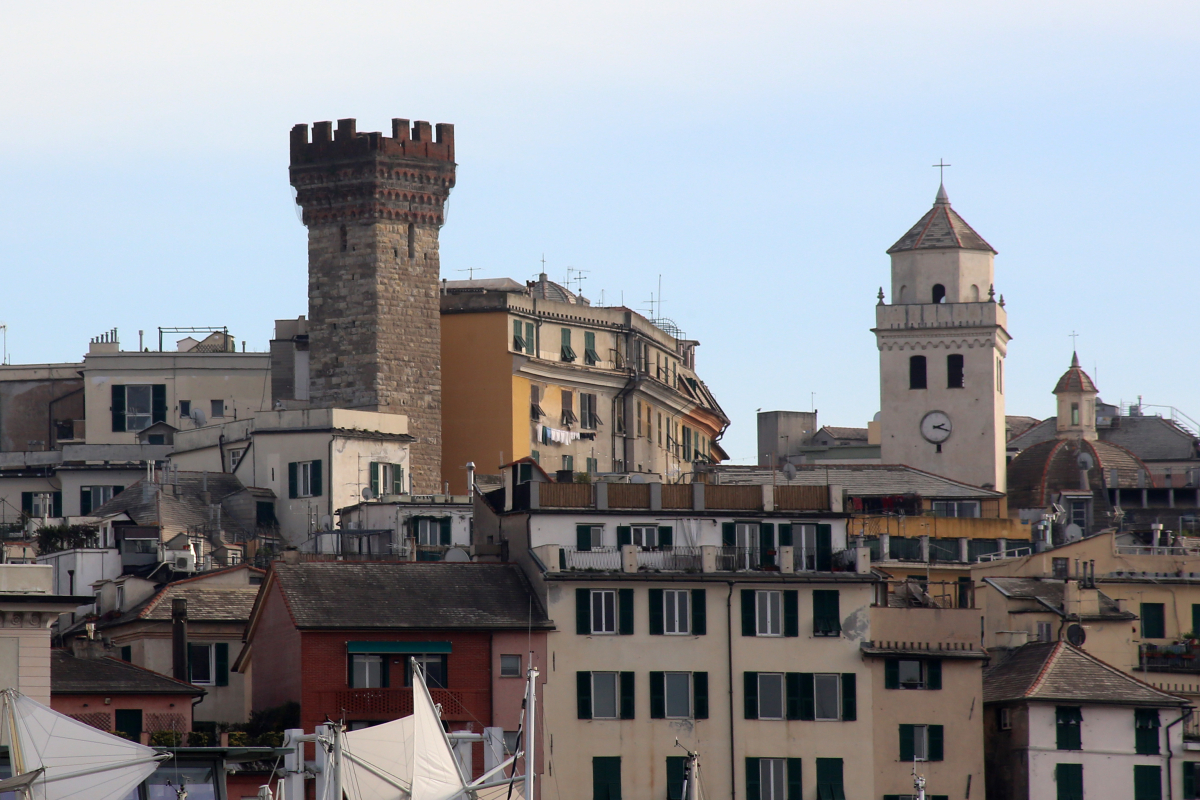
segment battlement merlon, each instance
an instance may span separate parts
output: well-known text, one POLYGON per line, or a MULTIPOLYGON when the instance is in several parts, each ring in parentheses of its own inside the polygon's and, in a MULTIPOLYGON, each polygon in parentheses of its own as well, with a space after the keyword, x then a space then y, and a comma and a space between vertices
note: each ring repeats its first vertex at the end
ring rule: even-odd
POLYGON ((406 119, 392 119, 392 135, 388 137, 379 132, 359 133, 356 129, 356 119, 338 119, 336 131, 330 121, 313 123, 311 142, 308 124, 297 124, 292 128, 290 136, 291 166, 297 166, 360 158, 367 156, 392 156, 444 161, 454 164, 454 129, 452 124, 440 123, 433 127, 426 121, 411 122, 406 119))

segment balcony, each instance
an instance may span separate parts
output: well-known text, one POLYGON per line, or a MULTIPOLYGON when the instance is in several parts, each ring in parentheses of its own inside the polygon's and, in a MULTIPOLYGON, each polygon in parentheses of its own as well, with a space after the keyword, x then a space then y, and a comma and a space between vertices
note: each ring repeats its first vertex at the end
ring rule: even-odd
POLYGON ((512 510, 560 509, 678 511, 791 512, 841 512, 840 498, 835 509, 829 486, 822 485, 810 486, 731 485, 709 484, 610 483, 606 482, 582 483, 526 482, 513 487, 512 510))
MULTIPOLYGON (((375 688, 317 692, 318 713, 336 720, 342 714, 348 719, 368 719, 397 718, 413 715, 413 690, 409 688, 375 688)), ((488 691, 464 691, 430 688, 433 702, 441 706, 443 720, 455 722, 477 721, 490 716, 490 701, 488 691)))
POLYGON ((1142 643, 1139 647, 1139 670, 1156 672, 1200 673, 1200 664, 1198 658, 1200 647, 1194 639, 1170 645, 1158 645, 1150 643, 1142 643))
MULTIPOLYGON (((672 572, 685 573, 770 572, 783 573, 812 572, 815 555, 810 552, 806 556, 795 547, 785 546, 764 550, 757 547, 716 546, 710 545, 655 548, 640 548, 634 545, 619 547, 593 547, 587 550, 559 545, 543 545, 533 549, 539 559, 553 572, 672 572)), ((855 572, 869 570, 869 562, 864 558, 862 564, 858 564, 854 550, 836 550, 831 554, 832 572, 855 572)))

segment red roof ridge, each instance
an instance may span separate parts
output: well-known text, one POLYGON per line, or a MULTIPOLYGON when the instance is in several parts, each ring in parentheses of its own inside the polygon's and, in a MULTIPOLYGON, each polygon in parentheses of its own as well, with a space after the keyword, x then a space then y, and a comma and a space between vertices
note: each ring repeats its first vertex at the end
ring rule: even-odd
POLYGON ((1022 694, 1026 697, 1032 696, 1039 686, 1043 683, 1047 676, 1052 664, 1056 661, 1062 650, 1063 643, 1060 639, 1055 645, 1049 656, 1045 659, 1037 676, 1030 684, 1022 694))

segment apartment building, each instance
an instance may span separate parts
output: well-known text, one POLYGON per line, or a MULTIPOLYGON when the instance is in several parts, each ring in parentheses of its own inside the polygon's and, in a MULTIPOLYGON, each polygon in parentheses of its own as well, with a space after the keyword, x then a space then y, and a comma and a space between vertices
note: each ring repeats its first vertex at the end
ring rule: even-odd
POLYGON ((586 299, 543 276, 525 286, 509 279, 444 281, 441 302, 443 398, 443 479, 456 494, 465 492, 467 463, 473 462, 481 473, 497 473, 500 465, 530 456, 549 473, 652 473, 669 482, 690 481, 694 463, 724 460, 718 440, 730 421, 696 372, 696 341, 688 339, 670 321, 649 319, 627 308, 591 306, 586 299))

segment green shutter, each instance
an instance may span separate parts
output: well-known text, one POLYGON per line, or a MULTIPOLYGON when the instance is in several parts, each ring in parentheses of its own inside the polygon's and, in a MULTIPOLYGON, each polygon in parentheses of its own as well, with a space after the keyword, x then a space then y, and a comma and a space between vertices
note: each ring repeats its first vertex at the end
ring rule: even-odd
POLYGON ((901 724, 899 727, 899 760, 902 762, 912 762, 915 757, 915 726, 910 724, 901 724))
POLYGON ((686 756, 667 756, 666 761, 667 793, 667 800, 685 800, 683 795, 685 778, 686 756))
POLYGON ((813 590, 813 631, 815 635, 838 635, 841 630, 840 624, 839 595, 838 590, 813 590))
POLYGON ((21 492, 21 509, 24 514, 31 517, 33 513, 33 492, 21 492))
POLYGON ((1081 750, 1081 728, 1082 716, 1080 707, 1070 706, 1057 706, 1056 711, 1056 748, 1062 750, 1081 750))
POLYGON ((533 323, 526 322, 525 325, 525 350, 526 354, 533 355, 535 354, 535 348, 534 327, 533 323))
POLYGON ((618 546, 623 546, 632 544, 631 530, 631 526, 617 526, 616 530, 617 536, 617 542, 618 546))
POLYGON ((519 352, 523 351, 525 344, 522 332, 522 322, 519 320, 513 320, 513 347, 519 352))
POLYGON ((722 546, 727 547, 732 547, 736 546, 736 523, 732 522, 722 522, 722 546))
POLYGON ((742 631, 742 636, 756 636, 756 621, 755 594, 754 590, 741 590, 741 609, 742 631))
POLYGON ((322 464, 322 460, 315 460, 311 462, 310 482, 311 480, 311 496, 316 497, 322 496, 323 491, 322 464))
POLYGON ((592 719, 592 678, 590 672, 581 671, 577 673, 577 706, 579 719, 592 719))
POLYGON ((91 488, 86 486, 80 488, 80 516, 87 516, 92 509, 91 500, 91 488))
POLYGON ((123 385, 111 385, 111 420, 113 432, 126 432, 126 387, 123 385))
POLYGON ((760 555, 761 563, 765 566, 773 566, 777 564, 777 559, 772 553, 775 548, 775 527, 773 523, 761 523, 759 527, 759 537, 760 555))
POLYGON ((802 759, 798 758, 786 758, 786 779, 787 787, 786 800, 803 800, 802 789, 802 759))
POLYGON ((707 672, 696 672, 692 674, 693 688, 693 715, 695 719, 708 719, 709 715, 709 684, 707 672))
POLYGON ((621 800, 621 757, 593 757, 593 800, 621 800))
POLYGON ((1156 765, 1134 765, 1134 800, 1162 800, 1162 784, 1161 767, 1156 765))
POLYGON ((152 423, 164 422, 166 418, 166 384, 154 384, 151 386, 152 396, 152 423))
POLYGON ((290 462, 288 465, 288 494, 289 498, 294 499, 298 497, 298 466, 297 462, 290 462))
POLYGON ((620 713, 619 715, 621 719, 635 719, 635 672, 624 671, 620 673, 620 713))
POLYGON ((1135 709, 1135 751, 1141 755, 1157 755, 1160 751, 1159 734, 1160 722, 1158 709, 1135 709))
POLYGON ((691 592, 691 633, 694 635, 706 635, 706 589, 693 589, 691 592))
POLYGON ((1164 603, 1140 603, 1141 633, 1143 638, 1165 638, 1165 624, 1164 603))
POLYGON ((62 507, 62 491, 57 491, 52 493, 52 517, 59 518, 63 516, 62 507))
POLYGON ((397 495, 404 494, 403 479, 404 473, 404 469, 402 465, 396 464, 392 464, 392 479, 391 493, 397 495))
POLYGON ((832 527, 828 524, 818 524, 816 527, 816 569, 819 571, 832 571, 832 527))
POLYGON ((799 683, 800 689, 800 720, 815 720, 815 698, 814 677, 814 673, 800 673, 799 683))
POLYGON ((452 519, 448 517, 440 519, 440 543, 444 546, 448 546, 452 544, 452 519))
POLYGON ((649 676, 650 708, 650 717, 653 719, 661 719, 665 718, 665 673, 660 671, 650 671, 649 676))
POLYGON ((761 800, 761 792, 760 759, 748 757, 745 760, 746 784, 746 796, 747 800, 761 800))
POLYGON ((1056 794, 1057 800, 1083 800, 1083 769, 1082 764, 1070 764, 1060 763, 1055 766, 1055 778, 1057 785, 1057 790, 1056 794))
POLYGON ((785 637, 799 637, 798 599, 798 590, 783 590, 783 632, 785 637))
POLYGON ((787 720, 796 720, 801 719, 801 673, 790 672, 785 674, 785 715, 787 720))
POLYGON ((634 614, 633 593, 633 589, 619 589, 617 593, 618 619, 618 635, 633 635, 634 631, 634 614))
POLYGON ((818 793, 818 798, 833 800, 845 800, 843 785, 843 763, 841 758, 817 758, 816 763, 816 773, 818 793))
POLYGON ((215 681, 216 686, 229 686, 229 644, 224 642, 219 642, 215 644, 215 666, 216 670, 215 681))
POLYGON ((671 548, 673 545, 673 526, 658 526, 658 543, 661 548, 671 548))
POLYGON ((744 715, 745 719, 758 719, 758 672, 744 672, 744 715))
POLYGON ((885 689, 899 689, 899 659, 889 658, 885 660, 885 689))
POLYGON ((578 588, 576 591, 576 606, 577 634, 582 635, 587 635, 591 633, 591 610, 590 606, 591 598, 589 589, 578 588))
POLYGON ((380 495, 380 464, 377 462, 369 462, 369 480, 371 492, 377 497, 380 495))
POLYGON ((779 523, 779 546, 793 546, 793 526, 789 523, 779 523))
POLYGON ((664 591, 661 589, 649 589, 649 635, 664 635, 664 591))
POLYGON ((590 551, 592 546, 591 537, 592 525, 577 524, 577 551, 590 551))
POLYGON ((842 721, 855 721, 857 717, 856 686, 856 673, 843 673, 841 677, 842 705, 842 721))
POLYGON ((944 729, 942 725, 927 725, 928 745, 928 761, 944 761, 944 729))
MULTIPOLYGON (((1183 788, 1183 796, 1184 800, 1196 800, 1196 762, 1183 762, 1182 766, 1183 788)), ((1196 606, 1194 604, 1193 609, 1193 613, 1195 613, 1196 606)))
POLYGON ((926 672, 926 688, 930 690, 942 690, 942 663, 940 659, 932 659, 925 662, 926 672))
POLYGON ((1191 619, 1192 628, 1191 632, 1194 637, 1200 637, 1200 604, 1192 604, 1191 619))

